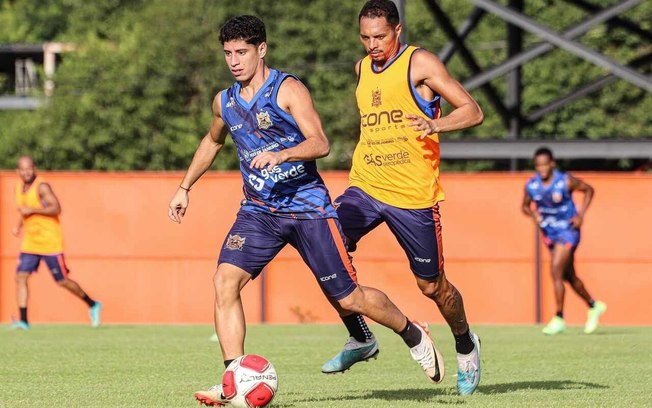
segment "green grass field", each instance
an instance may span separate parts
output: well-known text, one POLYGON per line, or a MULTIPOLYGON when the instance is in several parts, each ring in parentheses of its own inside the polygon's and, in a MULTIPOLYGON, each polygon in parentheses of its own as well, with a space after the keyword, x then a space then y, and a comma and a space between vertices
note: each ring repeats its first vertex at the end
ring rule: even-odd
MULTIPOLYGON (((652 401, 652 328, 609 327, 587 336, 577 327, 560 336, 545 338, 537 327, 489 326, 475 327, 482 339, 482 381, 476 393, 468 398, 456 395, 455 383, 456 361, 452 337, 445 326, 431 326, 433 336, 444 353, 447 370, 445 381, 439 385, 430 384, 398 336, 383 327, 372 326, 381 343, 381 352, 378 360, 357 365, 345 374, 326 376, 320 372, 321 364, 341 347, 345 340, 345 329, 339 326, 310 325, 266 326, 251 326, 248 331, 247 352, 264 355, 274 363, 279 375, 280 387, 272 407, 424 407, 428 406, 489 407, 651 407, 652 401)), ((218 344, 207 341, 213 330, 208 326, 138 326, 108 325, 96 330, 80 325, 36 325, 28 332, 0 329, 0 407, 196 407, 192 392, 216 383, 223 372, 218 344)))

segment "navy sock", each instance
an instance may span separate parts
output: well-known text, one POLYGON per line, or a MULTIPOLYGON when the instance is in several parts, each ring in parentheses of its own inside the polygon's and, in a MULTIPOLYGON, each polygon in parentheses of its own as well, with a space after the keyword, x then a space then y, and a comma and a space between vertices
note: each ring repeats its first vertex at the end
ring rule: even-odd
POLYGON ((592 298, 588 303, 589 307, 592 308, 595 306, 595 302, 592 298))
POLYGON ((20 320, 26 323, 28 323, 27 312, 27 307, 21 307, 19 308, 20 316, 20 320))
POLYGON ((229 365, 231 365, 229 364, 235 360, 233 359, 229 359, 231 360, 224 360, 224 364, 225 368, 228 368, 229 365))
POLYGON ((341 317, 351 337, 355 338, 358 342, 365 342, 371 339, 373 335, 366 323, 362 315, 356 313, 348 316, 341 317))
POLYGON ((563 319, 563 311, 558 311, 556 314, 556 316, 563 319))
POLYGON ((82 299, 89 307, 91 307, 95 306, 96 302, 92 299, 86 294, 85 293, 82 299))
POLYGON ((406 326, 403 330, 398 333, 404 341, 407 346, 411 348, 417 346, 421 342, 422 338, 422 332, 415 326, 416 325, 408 320, 406 322, 406 326))
POLYGON ((462 354, 468 354, 472 352, 475 346, 472 340, 471 336, 470 331, 467 330, 464 334, 460 335, 454 335, 455 339, 457 353, 462 354))

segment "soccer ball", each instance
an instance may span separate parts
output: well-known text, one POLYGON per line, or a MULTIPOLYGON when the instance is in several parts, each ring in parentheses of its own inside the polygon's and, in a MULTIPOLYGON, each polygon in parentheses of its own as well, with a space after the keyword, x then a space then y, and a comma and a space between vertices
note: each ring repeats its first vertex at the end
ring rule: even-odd
POLYGON ((230 404, 234 407, 239 408, 255 408, 267 406, 272 400, 278 388, 278 379, 275 367, 268 360, 261 356, 253 354, 248 354, 237 358, 230 363, 223 375, 222 381, 224 397, 230 400, 230 404))

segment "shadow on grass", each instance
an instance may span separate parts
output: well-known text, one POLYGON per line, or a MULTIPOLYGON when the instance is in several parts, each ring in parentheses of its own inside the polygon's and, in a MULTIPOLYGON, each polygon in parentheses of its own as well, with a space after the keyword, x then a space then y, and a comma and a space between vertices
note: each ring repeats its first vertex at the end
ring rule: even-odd
POLYGON ((570 390, 593 389, 606 389, 610 387, 602 384, 586 382, 582 382, 567 380, 553 380, 549 381, 530 381, 496 384, 480 385, 477 390, 478 393, 487 394, 493 394, 508 393, 520 390, 528 389, 541 390, 570 390))
POLYGON ((344 406, 353 406, 356 400, 366 401, 372 399, 378 399, 387 401, 388 406, 398 406, 391 403, 412 401, 419 402, 426 402, 430 404, 459 405, 464 404, 467 402, 459 398, 451 399, 449 397, 457 397, 457 394, 452 392, 452 389, 440 388, 427 389, 419 388, 420 389, 380 390, 373 390, 359 394, 344 396, 329 397, 323 396, 298 400, 293 403, 274 405, 278 407, 284 407, 305 406, 306 403, 312 403, 326 401, 341 401, 344 406))
MULTIPOLYGON (((327 401, 340 401, 348 406, 347 402, 352 403, 357 400, 363 400, 378 399, 387 401, 390 407, 396 403, 412 401, 446 405, 461 405, 466 404, 464 397, 460 397, 452 388, 440 388, 426 389, 421 388, 417 389, 383 390, 372 390, 368 392, 354 395, 330 397, 323 396, 297 400, 292 403, 274 405, 280 408, 303 406, 307 403, 313 403, 327 401)), ((497 384, 480 385, 475 394, 495 394, 508 393, 526 389, 539 390, 573 390, 596 389, 606 389, 610 386, 595 383, 566 380, 554 380, 550 381, 527 381, 497 384)))

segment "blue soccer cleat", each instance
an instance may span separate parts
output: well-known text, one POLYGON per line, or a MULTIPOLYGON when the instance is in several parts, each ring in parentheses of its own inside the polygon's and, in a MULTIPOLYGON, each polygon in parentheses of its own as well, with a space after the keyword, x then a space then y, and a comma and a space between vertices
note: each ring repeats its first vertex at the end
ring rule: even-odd
POLYGON ((322 373, 329 374, 340 373, 346 371, 354 364, 362 361, 366 361, 372 358, 376 359, 379 352, 378 343, 372 334, 372 338, 365 342, 360 342, 351 336, 347 341, 343 350, 339 352, 336 356, 326 362, 322 367, 322 373))
POLYGON ((94 305, 89 309, 89 316, 91 321, 91 325, 94 329, 95 328, 99 327, 101 323, 101 315, 102 305, 101 303, 96 301, 94 305))
POLYGON ((475 390, 479 384, 481 371, 480 350, 481 345, 480 338, 474 333, 470 333, 473 342, 475 346, 471 353, 465 355, 457 353, 458 364, 457 385, 458 393, 461 395, 471 395, 475 390))
POLYGON ((25 331, 30 329, 30 325, 26 322, 21 320, 16 320, 18 321, 13 321, 10 327, 11 330, 25 330, 25 331))

